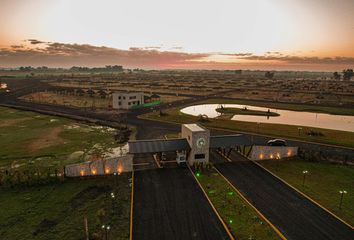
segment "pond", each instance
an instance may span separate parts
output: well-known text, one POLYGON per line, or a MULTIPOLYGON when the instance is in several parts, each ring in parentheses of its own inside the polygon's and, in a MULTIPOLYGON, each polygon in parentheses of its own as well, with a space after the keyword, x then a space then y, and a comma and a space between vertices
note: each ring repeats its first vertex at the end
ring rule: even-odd
MULTIPOLYGON (((255 106, 234 104, 222 104, 223 107, 230 108, 245 108, 245 107, 249 110, 268 111, 268 108, 272 112, 280 113, 280 116, 269 117, 265 116, 243 115, 235 115, 230 119, 239 121, 264 123, 281 124, 294 125, 312 127, 329 129, 347 131, 354 132, 354 116, 336 115, 320 113, 285 110, 270 108, 259 107, 255 106)), ((220 108, 221 104, 203 104, 199 105, 191 106, 181 109, 181 112, 190 115, 197 116, 201 114, 205 114, 210 118, 214 118, 218 117, 222 114, 218 112, 215 109, 220 108)))

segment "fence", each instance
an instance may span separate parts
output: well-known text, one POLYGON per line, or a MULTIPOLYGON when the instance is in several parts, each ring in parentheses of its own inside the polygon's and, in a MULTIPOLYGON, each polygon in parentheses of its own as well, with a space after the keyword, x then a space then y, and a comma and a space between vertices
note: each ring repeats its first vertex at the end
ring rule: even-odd
POLYGON ((275 159, 280 159, 282 158, 296 156, 298 153, 298 147, 277 146, 258 146, 256 145, 252 147, 252 151, 249 158, 252 160, 256 160, 275 159))
POLYGON ((132 159, 133 161, 133 155, 128 154, 124 156, 105 159, 102 159, 75 164, 65 166, 65 176, 68 177, 91 176, 103 175, 110 174, 125 172, 131 172, 133 169, 132 159))

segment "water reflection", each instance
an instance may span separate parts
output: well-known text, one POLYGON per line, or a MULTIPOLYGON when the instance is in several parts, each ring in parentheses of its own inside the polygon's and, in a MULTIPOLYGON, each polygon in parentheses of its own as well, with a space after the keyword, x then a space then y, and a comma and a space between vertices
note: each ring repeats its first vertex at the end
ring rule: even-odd
MULTIPOLYGON (((231 104, 222 104, 223 107, 244 108, 251 110, 268 111, 268 108, 272 112, 280 113, 280 116, 264 116, 242 115, 233 115, 232 120, 252 122, 266 123, 283 124, 303 126, 322 128, 347 131, 354 132, 354 116, 335 115, 320 113, 304 112, 294 111, 260 107, 247 105, 231 104)), ((220 104, 201 104, 203 105, 198 105, 187 107, 181 110, 183 113, 192 115, 197 116, 201 114, 205 114, 210 118, 214 118, 222 115, 215 110, 220 107, 220 104)))

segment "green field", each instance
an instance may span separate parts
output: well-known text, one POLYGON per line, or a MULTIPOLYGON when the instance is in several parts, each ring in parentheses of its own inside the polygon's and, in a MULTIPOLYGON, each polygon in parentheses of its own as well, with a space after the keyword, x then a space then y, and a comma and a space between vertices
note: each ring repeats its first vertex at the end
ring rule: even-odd
POLYGON ((196 177, 206 192, 213 204, 236 239, 262 239, 266 240, 281 239, 270 226, 249 206, 247 202, 242 199, 240 195, 238 195, 222 176, 214 169, 207 170, 205 169, 201 171, 197 171, 196 177))
POLYGON ((106 177, 94 178, 82 180, 78 179, 66 180, 63 182, 57 182, 39 186, 35 186, 26 188, 15 187, 10 189, 0 188, 0 239, 8 240, 25 239, 47 240, 48 239, 68 240, 85 239, 84 222, 84 216, 87 216, 90 239, 104 239, 103 232, 101 228, 102 224, 110 225, 111 229, 108 233, 109 239, 129 239, 129 228, 130 198, 131 188, 128 180, 131 176, 129 173, 118 176, 116 180, 112 177, 106 177), (111 192, 115 193, 115 198, 110 197, 111 192))
POLYGON ((261 164, 276 175, 283 179, 291 185, 298 189, 349 223, 354 227, 354 167, 350 166, 334 165, 335 164, 313 162, 305 161, 298 158, 291 160, 283 160, 277 162, 273 160, 260 161, 261 164), (341 211, 339 208, 340 197, 339 190, 345 190, 348 192, 344 197, 341 211), (305 180, 305 185, 303 186, 303 172, 305 169, 309 172, 305 180))
POLYGON ((329 144, 350 147, 354 147, 354 133, 352 132, 341 131, 326 129, 307 127, 302 127, 302 132, 299 134, 298 126, 279 124, 258 123, 229 120, 227 119, 202 119, 199 117, 181 113, 179 110, 187 106, 168 109, 163 111, 163 115, 158 112, 149 113, 139 116, 142 118, 159 121, 179 123, 191 123, 198 122, 206 127, 233 131, 238 132, 246 132, 276 137, 281 137, 301 140, 305 141, 329 144), (321 136, 316 136, 305 134, 311 132, 321 133, 321 136))
POLYGON ((52 166, 59 167, 71 163, 81 161, 80 152, 87 151, 94 146, 102 146, 109 148, 118 146, 114 140, 115 129, 94 125, 78 123, 72 120, 24 111, 0 107, 0 169, 17 168, 17 169, 25 167, 36 162, 40 162, 38 165, 52 167, 52 166))

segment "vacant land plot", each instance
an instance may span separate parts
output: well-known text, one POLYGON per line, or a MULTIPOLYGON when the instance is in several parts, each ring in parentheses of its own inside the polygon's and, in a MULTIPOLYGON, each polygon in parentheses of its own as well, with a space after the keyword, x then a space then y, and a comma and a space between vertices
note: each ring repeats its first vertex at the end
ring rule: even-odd
POLYGON ((215 169, 208 170, 196 171, 196 175, 198 180, 201 184, 208 195, 213 204, 216 208, 236 239, 281 239, 270 226, 262 219, 259 216, 241 197, 227 182, 215 169))
MULTIPOLYGON (((19 98, 27 101, 34 102, 47 103, 57 105, 71 106, 81 108, 92 108, 107 109, 112 106, 112 99, 111 95, 108 95, 104 98, 102 98, 97 94, 93 96, 88 96, 87 94, 77 95, 66 93, 68 94, 61 94, 53 92, 37 92, 26 95, 19 98)), ((171 102, 188 98, 183 96, 170 95, 159 95, 162 102, 171 102)), ((151 94, 147 94, 148 97, 151 94)))
POLYGON ((297 158, 292 160, 285 160, 276 162, 272 160, 263 161, 259 162, 265 167, 276 175, 280 177, 290 184, 306 194, 340 217, 348 222, 352 225, 354 225, 354 187, 353 183, 354 179, 354 167, 350 166, 344 166, 325 163, 309 162, 297 158), (342 209, 339 209, 340 197, 339 190, 346 190, 348 193, 343 197, 342 209), (306 177, 304 187, 303 184, 303 171, 307 170, 309 173, 306 177))
POLYGON ((81 161, 82 153, 89 150, 95 146, 104 146, 108 148, 117 147, 114 139, 115 129, 93 125, 82 124, 71 120, 39 114, 31 112, 21 111, 0 107, 0 169, 12 168, 16 168, 40 161, 40 166, 61 166, 70 163, 81 161))
POLYGON ((101 228, 102 224, 110 225, 110 230, 108 233, 108 239, 129 239, 129 231, 130 195, 131 190, 128 179, 131 175, 127 173, 119 176, 115 179, 109 177, 80 180, 66 180, 63 182, 57 182, 39 186, 35 186, 24 189, 19 187, 8 189, 0 188, 0 239, 28 239, 45 240, 49 239, 68 240, 85 239, 84 217, 87 217, 90 239, 104 239, 104 233, 101 228), (114 193, 114 198, 111 197, 111 193, 114 193))

